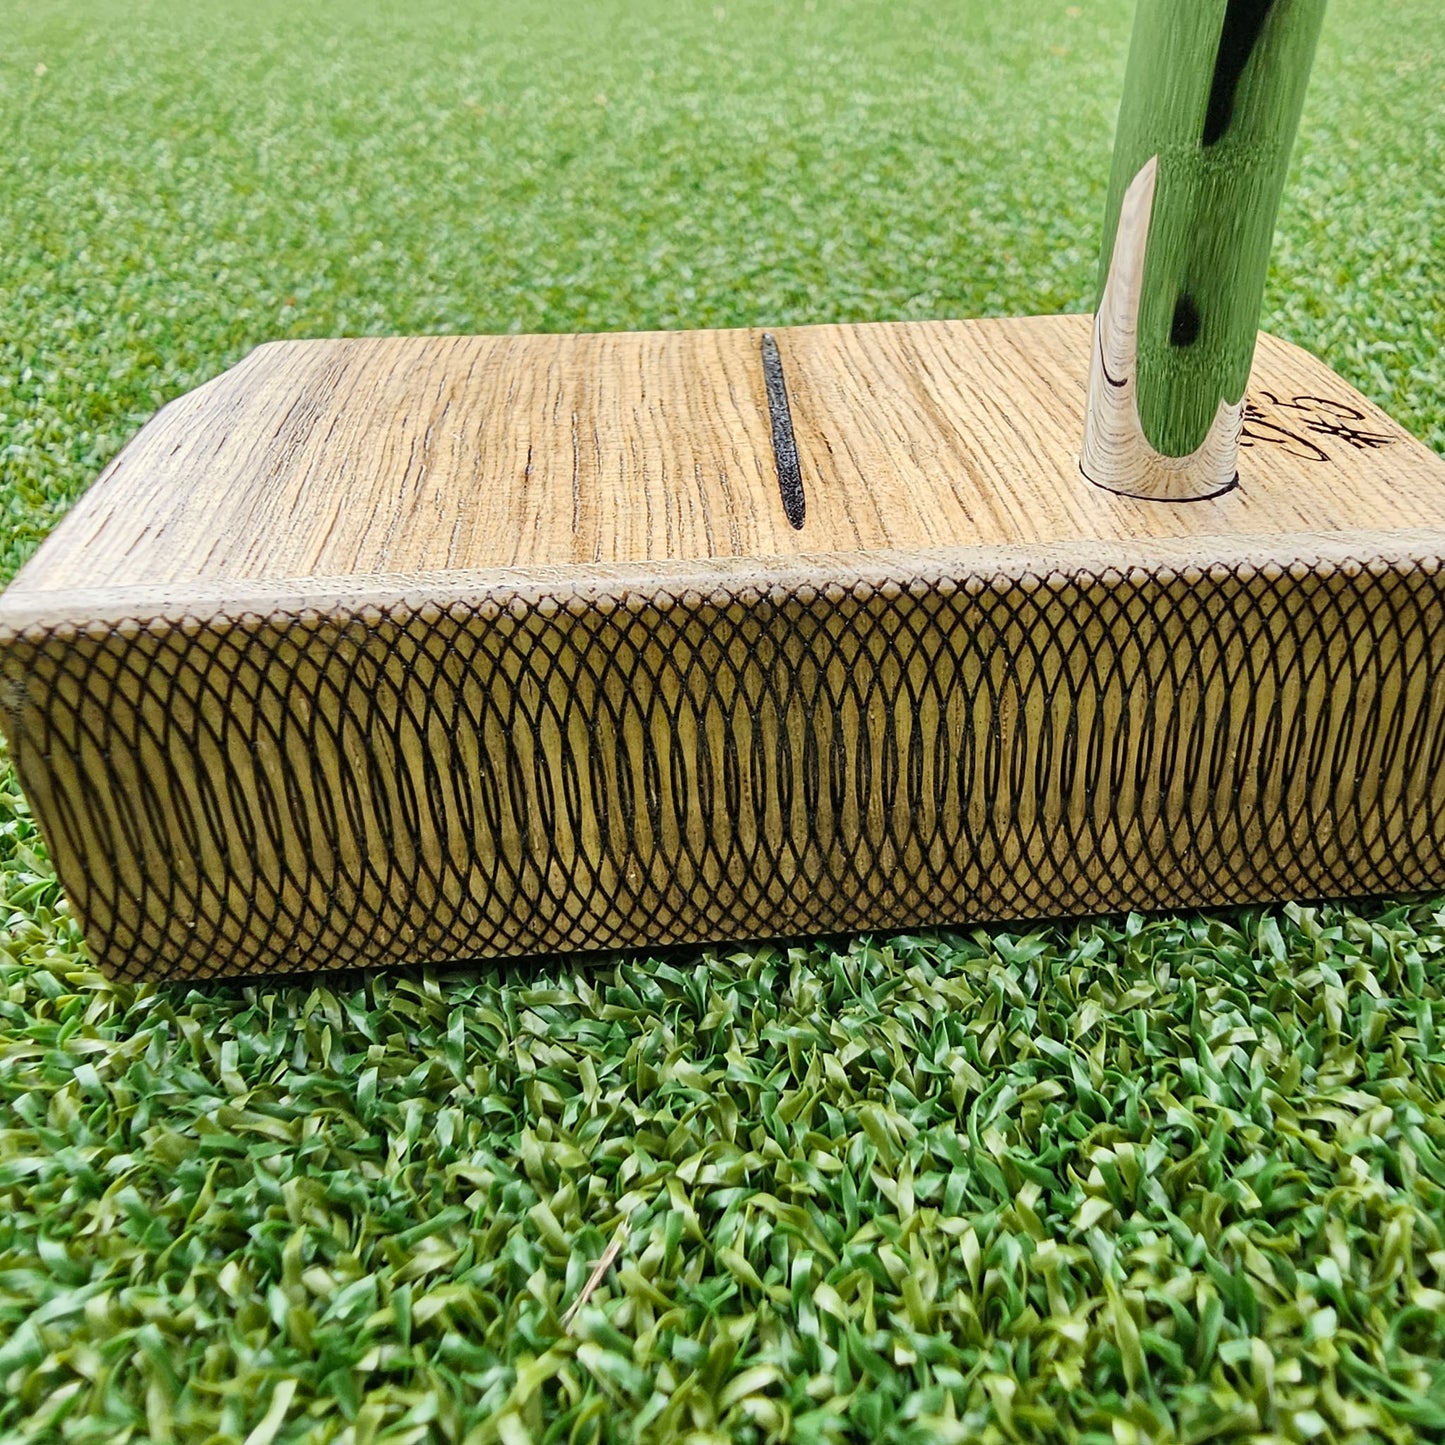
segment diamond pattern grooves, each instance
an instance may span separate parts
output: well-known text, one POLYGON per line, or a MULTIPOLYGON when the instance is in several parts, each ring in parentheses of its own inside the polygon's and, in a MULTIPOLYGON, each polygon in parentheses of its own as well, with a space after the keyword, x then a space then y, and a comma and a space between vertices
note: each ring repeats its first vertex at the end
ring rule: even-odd
POLYGON ((9 731, 22 775, 94 954, 115 977, 187 978, 823 932, 1439 887, 1445 783, 1445 610, 1438 559, 1313 559, 1293 563, 1016 570, 994 575, 723 582, 607 591, 581 584, 339 611, 145 618, 80 628, 32 626, 1 640, 9 731))

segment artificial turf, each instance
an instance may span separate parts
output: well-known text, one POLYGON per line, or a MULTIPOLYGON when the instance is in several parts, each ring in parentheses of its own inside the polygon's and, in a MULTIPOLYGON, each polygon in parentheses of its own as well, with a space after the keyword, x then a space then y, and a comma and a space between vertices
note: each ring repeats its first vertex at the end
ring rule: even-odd
MULTIPOLYGON (((0 1439, 218 1441, 1029 1440, 1396 1439, 1445 1435, 1444 911, 1439 900, 932 934, 199 989, 113 987, 91 968, 21 798, 0 786, 0 1439), (609 1246, 614 1261, 582 1308, 567 1314, 609 1246)), ((0 577, 9 577, 97 470, 158 405, 280 335, 710 326, 1087 309, 1129 24, 1130 0, 852 4, 605 0, 584 6, 54 0, 6 7, 0 81, 0 577)), ((1309 348, 1445 452, 1445 56, 1437 0, 1337 0, 1328 18, 1275 254, 1264 324, 1309 348)))

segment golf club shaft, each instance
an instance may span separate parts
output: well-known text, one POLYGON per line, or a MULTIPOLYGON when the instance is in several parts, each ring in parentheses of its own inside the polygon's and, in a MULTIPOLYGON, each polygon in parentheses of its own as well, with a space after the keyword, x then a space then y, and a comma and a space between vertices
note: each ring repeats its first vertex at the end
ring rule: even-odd
POLYGON ((1108 276, 1126 191, 1154 157, 1158 162, 1138 313, 1137 404, 1144 439, 1162 457, 1184 458, 1203 446, 1221 406, 1240 403, 1249 377, 1276 218, 1326 0, 1139 0, 1113 159, 1100 272, 1101 293, 1108 276))

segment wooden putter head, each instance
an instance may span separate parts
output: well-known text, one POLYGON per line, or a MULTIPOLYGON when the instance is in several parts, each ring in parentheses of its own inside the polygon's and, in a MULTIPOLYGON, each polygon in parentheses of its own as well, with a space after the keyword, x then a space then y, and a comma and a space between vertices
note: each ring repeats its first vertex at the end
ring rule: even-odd
POLYGON ((635 334, 310 340, 267 345, 152 418, 66 517, 0 599, 0 717, 22 783, 95 959, 117 978, 182 979, 703 942, 1427 889, 1445 882, 1445 463, 1303 350, 1256 332, 1270 234, 1323 0, 1141 0, 1110 191, 1099 315, 635 334))

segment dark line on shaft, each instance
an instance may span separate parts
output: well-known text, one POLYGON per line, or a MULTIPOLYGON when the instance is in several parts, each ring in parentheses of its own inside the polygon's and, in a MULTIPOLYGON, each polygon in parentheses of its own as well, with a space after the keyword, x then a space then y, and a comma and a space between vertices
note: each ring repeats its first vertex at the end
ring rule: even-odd
POLYGON ((1202 138, 1202 146, 1207 149, 1221 140, 1233 121, 1236 92, 1244 71, 1259 41, 1275 0, 1228 0, 1213 75, 1202 138))
POLYGON ((781 359, 775 339, 771 333, 764 331, 761 341, 761 355, 771 426, 772 442, 783 509, 787 520, 794 529, 802 529, 805 521, 806 502, 781 359))

